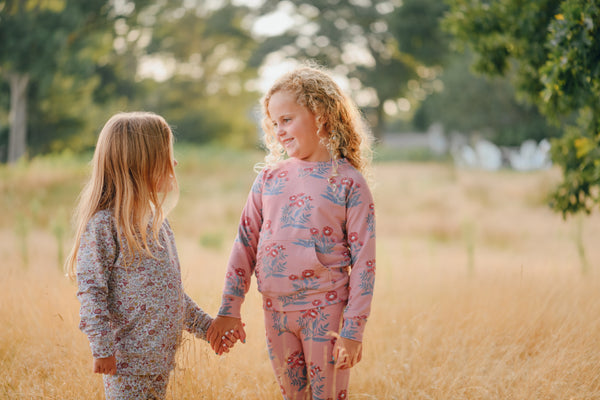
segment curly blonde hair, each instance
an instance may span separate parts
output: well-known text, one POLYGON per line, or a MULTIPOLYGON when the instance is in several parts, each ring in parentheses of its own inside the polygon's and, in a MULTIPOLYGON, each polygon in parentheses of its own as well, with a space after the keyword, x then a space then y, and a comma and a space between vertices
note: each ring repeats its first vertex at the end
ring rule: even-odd
POLYGON ((298 104, 305 107, 316 116, 323 129, 321 133, 333 159, 345 158, 348 162, 364 175, 368 175, 370 170, 372 136, 356 105, 349 96, 345 94, 329 74, 322 68, 311 65, 299 67, 281 76, 266 93, 261 101, 263 110, 262 127, 265 133, 265 144, 269 153, 265 156, 266 165, 271 165, 284 158, 285 150, 277 139, 272 119, 268 111, 269 103, 274 94, 281 91, 285 91, 293 94, 298 104))

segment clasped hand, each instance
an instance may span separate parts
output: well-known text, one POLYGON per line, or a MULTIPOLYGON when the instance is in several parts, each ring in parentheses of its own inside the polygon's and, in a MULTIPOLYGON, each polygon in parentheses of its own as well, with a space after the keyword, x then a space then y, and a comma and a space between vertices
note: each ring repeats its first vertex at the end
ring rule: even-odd
POLYGON ((245 344, 246 336, 243 323, 240 318, 224 316, 217 316, 213 321, 207 332, 207 339, 215 353, 218 355, 229 352, 229 349, 234 345, 237 340, 241 340, 245 344))

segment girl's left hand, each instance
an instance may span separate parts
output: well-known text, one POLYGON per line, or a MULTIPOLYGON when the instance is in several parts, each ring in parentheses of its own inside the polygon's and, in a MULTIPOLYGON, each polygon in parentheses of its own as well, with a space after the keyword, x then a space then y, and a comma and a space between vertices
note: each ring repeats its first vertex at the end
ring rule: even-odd
POLYGON ((335 363, 335 368, 344 369, 350 368, 357 364, 362 359, 362 343, 351 339, 344 338, 336 334, 336 341, 333 350, 333 359, 335 363))

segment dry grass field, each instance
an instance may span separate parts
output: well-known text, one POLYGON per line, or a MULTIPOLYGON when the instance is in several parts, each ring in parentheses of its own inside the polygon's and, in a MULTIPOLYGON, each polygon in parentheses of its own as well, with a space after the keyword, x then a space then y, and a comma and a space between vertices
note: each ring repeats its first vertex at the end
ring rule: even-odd
MULTIPOLYGON (((598 215, 564 220, 546 206, 545 195, 560 178, 558 170, 518 173, 510 171, 490 172, 458 170, 448 164, 389 162, 374 165, 378 244, 378 271, 373 308, 365 338, 363 361, 352 370, 350 399, 600 399, 600 219, 598 215)), ((86 338, 78 329, 78 306, 75 285, 64 277, 59 265, 73 238, 68 218, 86 174, 86 162, 69 157, 39 159, 14 167, 0 167, 0 365, 0 399, 103 399, 101 377, 91 373, 91 358, 86 338)), ((230 246, 235 234, 237 220, 254 176, 252 165, 261 160, 261 154, 183 148, 178 150, 181 193, 178 205, 170 217, 177 239, 186 290, 208 313, 216 313, 230 246)), ((260 304, 254 283, 243 309, 248 335, 247 344, 239 344, 227 356, 217 357, 206 343, 186 335, 169 388, 169 399, 280 399, 267 356, 260 304)))

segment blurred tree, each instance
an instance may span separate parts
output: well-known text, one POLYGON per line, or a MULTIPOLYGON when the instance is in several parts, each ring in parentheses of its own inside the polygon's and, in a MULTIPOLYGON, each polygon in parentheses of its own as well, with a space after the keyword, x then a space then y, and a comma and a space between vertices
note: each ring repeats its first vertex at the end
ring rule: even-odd
POLYGON ((95 75, 97 63, 113 50, 114 24, 116 19, 124 18, 140 5, 148 1, 122 2, 115 8, 116 3, 109 0, 6 0, 0 3, 0 77, 8 82, 10 89, 9 131, 7 161, 13 163, 23 156, 28 148, 28 128, 33 128, 33 138, 37 139, 33 150, 41 151, 51 148, 54 137, 50 132, 62 135, 79 131, 93 110, 88 108, 92 103, 91 95, 101 82, 95 75))
POLYGON ((248 81, 256 78, 256 69, 248 68, 247 64, 255 46, 255 41, 241 23, 249 8, 234 6, 228 0, 212 8, 206 6, 204 1, 187 0, 179 2, 169 2, 169 8, 155 15, 152 30, 152 38, 146 49, 146 55, 169 67, 168 78, 161 82, 145 82, 154 88, 144 102, 146 106, 161 113, 175 128, 179 140, 200 143, 214 141, 239 146, 256 145, 258 138, 256 121, 252 121, 250 111, 256 100, 256 95, 247 89, 248 81))
POLYGON ((278 11, 290 14, 293 21, 283 34, 265 36, 250 63, 257 66, 274 53, 289 57, 313 59, 335 71, 350 78, 350 88, 357 103, 364 111, 370 111, 370 117, 376 136, 380 136, 384 128, 384 104, 403 98, 416 102, 425 98, 428 91, 428 84, 436 77, 437 71, 433 66, 441 61, 447 49, 444 33, 440 30, 437 22, 447 8, 440 0, 405 0, 401 2, 386 0, 326 0, 281 2, 274 0, 267 0, 254 13, 254 22, 259 21, 258 17, 278 11))
POLYGON ((576 112, 579 116, 576 126, 565 126, 565 136, 552 142, 553 161, 563 168, 563 180, 553 194, 552 206, 565 216, 583 211, 589 213, 600 202, 600 6, 597 1, 581 0, 541 0, 534 2, 525 2, 518 0, 449 0, 451 9, 446 19, 447 25, 457 39, 473 48, 477 57, 474 68, 485 73, 504 75, 514 66, 514 83, 518 91, 536 104, 545 115, 558 124, 567 125, 566 119, 576 112))
POLYGON ((535 106, 528 102, 518 101, 513 87, 508 77, 489 77, 471 72, 469 67, 472 62, 471 52, 450 56, 439 78, 444 88, 428 96, 418 108, 413 119, 414 128, 424 132, 435 122, 441 123, 447 131, 456 131, 468 134, 476 133, 498 145, 507 146, 518 146, 528 139, 539 141, 545 138, 557 137, 563 132, 555 126, 551 125, 535 106))

